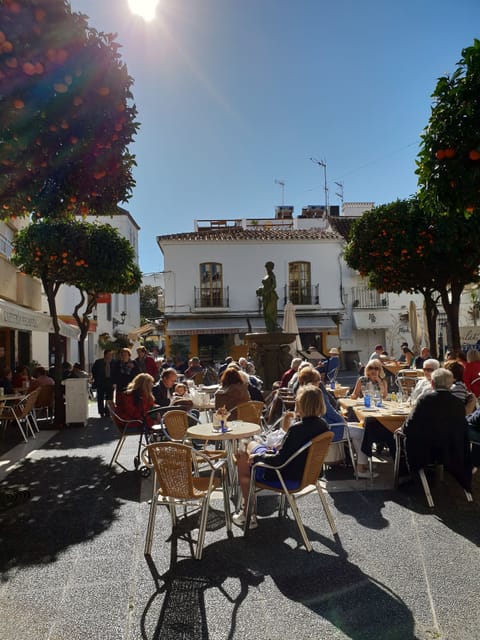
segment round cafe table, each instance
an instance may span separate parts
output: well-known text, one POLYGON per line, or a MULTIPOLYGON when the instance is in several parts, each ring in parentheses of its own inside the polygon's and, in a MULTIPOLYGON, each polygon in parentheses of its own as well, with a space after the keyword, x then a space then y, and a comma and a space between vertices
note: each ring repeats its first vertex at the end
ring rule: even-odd
POLYGON ((261 428, 259 424, 236 420, 226 422, 228 431, 224 433, 213 430, 213 423, 211 422, 197 424, 188 428, 186 433, 189 438, 207 441, 221 441, 225 442, 225 448, 227 459, 227 465, 231 490, 234 501, 237 506, 241 497, 238 485, 237 469, 234 457, 235 449, 235 445, 240 439, 251 437, 261 432, 261 428))

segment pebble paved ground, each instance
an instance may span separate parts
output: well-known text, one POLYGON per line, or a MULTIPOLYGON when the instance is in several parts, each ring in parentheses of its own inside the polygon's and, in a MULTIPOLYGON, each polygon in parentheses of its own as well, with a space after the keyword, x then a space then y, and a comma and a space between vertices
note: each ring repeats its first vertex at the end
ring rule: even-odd
MULTIPOLYGON (((143 551, 151 484, 133 471, 110 470, 108 466, 117 435, 107 419, 90 418, 87 428, 70 428, 57 432, 43 432, 26 459, 24 449, 7 451, 0 459, 0 485, 29 486, 33 497, 28 504, 0 515, 0 639, 5 640, 173 640, 282 639, 427 640, 478 640, 479 634, 480 519, 479 501, 468 505, 461 490, 449 476, 432 484, 436 509, 427 508, 420 486, 414 484, 395 492, 391 486, 391 462, 378 462, 382 477, 373 483, 351 481, 351 470, 333 469, 327 472, 330 504, 340 535, 334 540, 316 497, 307 497, 299 504, 314 551, 306 553, 293 520, 277 519, 274 498, 259 499, 259 527, 245 539, 237 527, 229 539, 222 521, 222 501, 215 498, 206 536, 204 559, 193 561, 187 528, 171 539, 169 515, 164 508, 159 508, 151 562, 147 564, 143 551), (14 465, 16 452, 21 460, 14 465)), ((131 438, 121 458, 131 469, 135 446, 131 438)), ((480 496, 480 481, 475 477, 474 496, 480 496)))

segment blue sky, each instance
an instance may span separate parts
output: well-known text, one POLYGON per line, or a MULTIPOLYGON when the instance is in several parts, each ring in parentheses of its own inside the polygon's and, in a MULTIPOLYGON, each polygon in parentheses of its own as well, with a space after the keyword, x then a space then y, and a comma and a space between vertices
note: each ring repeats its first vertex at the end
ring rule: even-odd
POLYGON ((134 81, 133 91, 141 127, 132 149, 137 159, 135 192, 126 206, 140 226, 140 265, 144 273, 163 270, 163 259, 155 241, 156 235, 192 231, 194 219, 253 217, 272 217, 276 206, 282 203, 282 188, 275 180, 285 181, 285 204, 294 205, 296 214, 307 204, 325 204, 323 169, 311 161, 312 157, 326 162, 330 204, 339 204, 335 182, 344 182, 344 201, 372 201, 379 204, 408 196, 416 191, 415 161, 421 132, 428 122, 432 92, 439 76, 453 71, 463 49, 480 36, 480 2, 476 0, 295 0, 160 0, 155 21, 147 23, 129 12, 127 0, 71 0, 72 9, 89 15, 89 24, 98 30, 117 33, 123 58, 134 81))

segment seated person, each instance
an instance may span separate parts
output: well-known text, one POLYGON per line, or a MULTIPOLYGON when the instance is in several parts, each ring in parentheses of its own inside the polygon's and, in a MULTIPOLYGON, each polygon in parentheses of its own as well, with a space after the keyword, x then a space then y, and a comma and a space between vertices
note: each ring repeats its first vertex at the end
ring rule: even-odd
POLYGON ((427 347, 423 347, 420 352, 420 355, 415 358, 414 364, 415 368, 419 370, 423 368, 423 365, 424 361, 430 357, 430 351, 427 347))
MULTIPOLYGON (((281 465, 299 449, 313 438, 329 430, 328 426, 324 419, 318 416, 323 416, 325 412, 325 407, 321 390, 316 386, 308 384, 299 389, 296 400, 295 412, 299 417, 299 421, 292 424, 288 430, 281 447, 276 453, 239 454, 237 459, 239 480, 244 502, 242 511, 233 516, 234 523, 242 527, 245 522, 245 512, 250 486, 250 464, 261 461, 276 467, 281 465)), ((282 477, 289 482, 300 482, 303 472, 307 456, 306 450, 282 470, 282 477)), ((271 482, 277 482, 278 478, 274 470, 258 468, 256 476, 257 480, 267 484, 271 482)), ((256 527, 256 518, 252 515, 251 528, 256 527)))
POLYGON ((372 359, 365 365, 365 375, 361 376, 358 378, 350 398, 355 399, 363 396, 363 389, 370 388, 372 393, 378 392, 383 400, 385 399, 388 393, 388 387, 386 382, 382 364, 379 359, 372 359))
POLYGON ((448 370, 452 373, 453 377, 453 382, 452 386, 450 390, 452 394, 458 398, 465 404, 466 404, 469 393, 467 388, 463 381, 464 375, 464 367, 458 362, 454 360, 451 360, 445 363, 444 368, 448 370))
POLYGON ((335 378, 336 372, 339 366, 339 350, 336 348, 331 348, 328 353, 328 358, 322 361, 315 367, 318 372, 322 375, 323 380, 329 381, 335 378))
POLYGON ((221 385, 215 394, 215 409, 225 406, 228 411, 233 409, 238 405, 250 400, 251 398, 248 388, 248 382, 246 374, 244 379, 241 372, 230 365, 224 372, 221 377, 221 385))
POLYGON ((118 396, 117 410, 120 417, 125 420, 139 420, 149 427, 158 423, 153 414, 147 413, 156 407, 155 400, 152 392, 154 381, 153 377, 149 374, 145 373, 140 373, 129 383, 124 393, 118 396))
POLYGON ((419 378, 414 388, 411 393, 410 398, 411 405, 414 406, 423 395, 432 391, 431 378, 434 371, 440 367, 440 364, 438 360, 430 358, 424 361, 423 366, 424 377, 419 378))
POLYGON ((410 470, 415 472, 432 463, 441 462, 445 467, 458 481, 466 491, 471 491, 471 467, 469 445, 467 435, 467 423, 464 404, 451 393, 450 389, 453 383, 453 374, 445 368, 439 368, 432 372, 431 379, 432 391, 420 398, 416 406, 406 421, 402 429, 406 437, 406 452, 410 470))
POLYGON ((4 395, 9 395, 14 393, 12 382, 12 373, 10 368, 4 367, 0 369, 0 387, 2 387, 4 395))
POLYGON ((165 407, 170 405, 173 397, 173 390, 177 381, 177 372, 172 368, 167 368, 162 370, 160 380, 153 388, 153 393, 156 403, 161 407, 165 407))
POLYGON ((408 345, 404 344, 401 349, 402 353, 400 357, 398 358, 398 362, 407 364, 407 367, 411 367, 414 359, 414 355, 412 351, 408 348, 408 345))
POLYGON ((188 363, 188 367, 184 373, 185 378, 189 379, 193 379, 197 374, 203 373, 203 368, 198 357, 195 356, 190 359, 188 363))
POLYGON ((302 359, 298 357, 294 357, 291 362, 290 368, 285 371, 282 376, 280 380, 279 387, 283 388, 287 387, 291 379, 297 371, 299 367, 302 362, 302 359))
POLYGON ((193 408, 193 399, 189 393, 187 385, 183 383, 176 383, 174 389, 170 405, 174 408, 180 408, 184 410, 189 411, 193 408))
POLYGON ((474 412, 466 416, 468 438, 472 444, 471 455, 471 462, 474 474, 476 472, 479 466, 480 468, 480 408, 477 408, 474 412))
POLYGON ((47 375, 47 370, 43 367, 39 366, 34 369, 33 374, 30 385, 30 389, 33 390, 41 386, 51 386, 55 385, 54 379, 47 375))
POLYGON ((375 346, 375 349, 370 356, 369 360, 375 359, 379 359, 379 360, 388 358, 388 353, 384 350, 383 345, 379 344, 375 346))

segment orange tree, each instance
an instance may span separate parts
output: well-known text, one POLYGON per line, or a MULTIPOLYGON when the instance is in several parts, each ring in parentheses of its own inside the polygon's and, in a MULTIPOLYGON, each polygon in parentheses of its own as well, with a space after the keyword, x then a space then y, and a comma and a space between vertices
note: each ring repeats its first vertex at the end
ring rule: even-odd
POLYGON ((399 293, 403 291, 420 293, 424 297, 431 353, 436 354, 436 321, 438 314, 437 301, 442 292, 451 286, 462 287, 476 278, 476 261, 464 255, 463 233, 478 234, 473 220, 462 221, 462 225, 455 225, 454 221, 433 215, 424 209, 415 197, 375 207, 354 222, 350 232, 350 238, 344 252, 347 264, 368 279, 369 286, 378 290, 399 293))
POLYGON ((76 214, 100 214, 115 213, 116 205, 130 197, 134 182, 132 175, 134 158, 127 150, 137 129, 135 105, 131 104, 131 79, 118 51, 119 47, 111 34, 100 33, 89 27, 85 16, 73 13, 65 0, 0 0, 0 215, 3 219, 14 216, 62 218, 76 214))
MULTIPOLYGON (((27 215, 35 224, 43 220, 73 220, 75 216, 116 214, 118 203, 129 200, 134 184, 132 173, 135 161, 128 149, 138 127, 131 91, 132 80, 121 58, 115 36, 90 28, 85 15, 73 13, 67 0, 0 0, 0 219, 27 215)), ((71 264, 52 258, 50 284, 46 291, 54 326, 56 376, 60 370, 60 337, 54 297, 71 264)), ((58 237, 59 245, 53 246, 40 228, 39 239, 46 243, 37 247, 41 256, 70 252, 69 235, 58 237)))
MULTIPOLYGON (((55 331, 59 335, 59 325, 56 304, 56 296, 61 285, 74 285, 80 292, 80 298, 74 313, 80 328, 80 360, 83 367, 85 362, 83 344, 89 328, 89 316, 96 303, 96 297, 100 292, 123 293, 132 293, 139 288, 141 281, 141 273, 135 261, 134 250, 128 240, 120 236, 117 230, 109 225, 98 225, 76 220, 71 221, 59 220, 44 220, 28 226, 19 232, 14 241, 14 250, 12 261, 27 274, 40 279, 46 294, 55 331)), ((61 377, 61 362, 56 362, 56 378, 58 382, 61 377)))
POLYGON ((465 284, 478 281, 478 266, 480 262, 480 40, 475 40, 472 46, 465 48, 453 74, 440 78, 432 96, 434 101, 428 125, 422 135, 422 142, 417 161, 418 169, 419 197, 423 207, 429 210, 435 219, 435 225, 443 228, 450 238, 449 246, 445 246, 444 267, 449 269, 451 277, 445 278, 438 290, 448 319, 449 339, 450 346, 455 349, 460 348, 459 323, 459 313, 460 297, 465 284))

